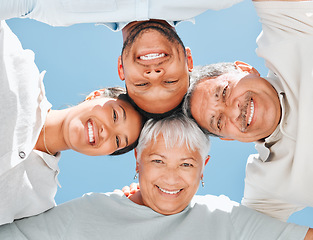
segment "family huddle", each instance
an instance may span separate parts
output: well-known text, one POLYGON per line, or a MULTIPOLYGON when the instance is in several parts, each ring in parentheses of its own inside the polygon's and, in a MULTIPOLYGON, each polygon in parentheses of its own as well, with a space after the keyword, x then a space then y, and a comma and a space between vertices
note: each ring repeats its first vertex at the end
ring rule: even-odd
POLYGON ((310 46, 313 39, 313 1, 254 0, 253 4, 262 24, 262 31, 257 40, 257 55, 263 58, 269 74, 264 77, 251 65, 242 61, 213 63, 203 66, 195 66, 191 49, 185 46, 175 29, 178 23, 189 20, 209 9, 218 10, 230 7, 241 0, 222 0, 167 1, 161 0, 133 1, 91 0, 87 1, 59 0, 0 0, 0 69, 2 118, 1 132, 0 159, 2 166, 0 172, 0 239, 122 239, 126 237, 130 239, 313 239, 312 226, 301 226, 286 222, 292 214, 304 208, 313 206, 313 194, 310 190, 312 164, 310 160, 310 137, 313 133, 309 107, 313 97, 310 92, 313 87, 313 50, 310 46), (91 92, 82 103, 63 109, 52 109, 52 105, 46 97, 43 82, 45 71, 40 72, 34 60, 34 51, 23 48, 18 36, 14 34, 5 21, 12 18, 29 18, 54 26, 66 26, 85 23, 100 23, 115 31, 122 31, 123 45, 117 62, 118 77, 125 83, 125 87, 108 87, 91 92), (56 206, 55 197, 58 186, 59 163, 62 151, 69 149, 91 156, 120 155, 133 150, 136 161, 136 177, 139 182, 138 188, 129 195, 121 191, 106 193, 88 193, 81 197, 56 206), (244 194, 241 203, 231 201, 227 196, 196 195, 199 185, 203 185, 203 171, 209 160, 210 141, 212 137, 243 142, 254 142, 258 153, 249 156, 247 162, 244 194))

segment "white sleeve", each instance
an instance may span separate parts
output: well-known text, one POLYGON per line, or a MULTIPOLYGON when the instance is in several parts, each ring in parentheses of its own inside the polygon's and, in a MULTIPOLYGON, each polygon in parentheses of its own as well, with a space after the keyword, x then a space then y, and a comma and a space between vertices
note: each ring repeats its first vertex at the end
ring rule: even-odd
POLYGON ((26 15, 34 9, 35 3, 36 0, 0 0, 0 20, 4 20, 17 17, 22 17, 26 15))
POLYGON ((169 21, 176 21, 189 20, 209 9, 218 10, 229 7, 244 0, 192 0, 194 1, 186 0, 126 0, 73 0, 0 0, 0 19, 6 19, 16 17, 26 17, 55 26, 67 26, 79 23, 125 23, 133 21, 146 20, 154 18, 169 21))
POLYGON ((282 221, 286 222, 290 216, 292 214, 297 211, 301 211, 304 207, 298 206, 296 205, 283 202, 276 199, 253 199, 243 198, 241 204, 262 213, 282 221))

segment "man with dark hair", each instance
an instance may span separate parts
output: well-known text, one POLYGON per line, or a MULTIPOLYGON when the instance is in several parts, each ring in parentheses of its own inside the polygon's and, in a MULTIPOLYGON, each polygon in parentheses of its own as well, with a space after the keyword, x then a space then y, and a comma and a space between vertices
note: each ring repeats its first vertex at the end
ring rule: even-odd
POLYGON ((194 21, 191 19, 209 9, 218 10, 231 6, 243 0, 196 0, 192 1, 184 0, 154 0, 132 1, 116 0, 112 1, 106 0, 84 0, 78 2, 74 0, 1 0, 0 5, 0 19, 8 19, 14 17, 22 17, 34 19, 55 26, 66 26, 78 23, 98 23, 103 24, 115 31, 123 30, 124 48, 118 62, 118 69, 120 78, 125 81, 129 96, 138 110, 142 109, 141 113, 148 117, 159 118, 169 115, 181 108, 181 103, 189 85, 188 72, 192 71, 193 63, 190 49, 184 47, 174 28, 180 21, 194 21), (156 21, 149 21, 152 19, 159 19, 156 21))

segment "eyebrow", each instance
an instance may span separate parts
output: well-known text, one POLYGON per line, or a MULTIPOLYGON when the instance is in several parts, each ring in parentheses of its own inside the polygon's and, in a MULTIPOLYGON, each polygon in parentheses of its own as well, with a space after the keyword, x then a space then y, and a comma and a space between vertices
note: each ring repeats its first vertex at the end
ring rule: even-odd
POLYGON ((164 155, 156 153, 152 153, 148 155, 150 156, 155 155, 159 156, 163 158, 166 158, 164 155))
POLYGON ((126 148, 128 145, 128 138, 125 134, 125 136, 126 148))
POLYGON ((184 157, 186 158, 182 158, 181 161, 184 161, 191 160, 195 162, 198 162, 195 158, 191 157, 184 157))
POLYGON ((123 117, 125 121, 126 119, 126 112, 124 108, 120 105, 119 105, 123 112, 123 117))
POLYGON ((220 84, 215 90, 214 95, 216 95, 220 96, 220 94, 219 94, 221 90, 221 89, 222 88, 220 84))
MULTIPOLYGON (((126 120, 126 118, 127 118, 125 109, 120 105, 119 105, 123 112, 123 119, 126 120)), ((127 135, 125 135, 125 139, 126 145, 125 147, 129 146, 128 145, 128 139, 127 135)))

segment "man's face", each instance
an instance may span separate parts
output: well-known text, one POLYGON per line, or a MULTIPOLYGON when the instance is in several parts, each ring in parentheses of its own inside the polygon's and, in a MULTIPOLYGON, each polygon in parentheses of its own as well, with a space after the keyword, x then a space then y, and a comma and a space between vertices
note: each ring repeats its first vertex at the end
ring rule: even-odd
POLYGON ((118 68, 120 78, 125 81, 127 89, 129 95, 137 105, 146 112, 155 113, 163 113, 171 110, 177 106, 182 100, 187 91, 189 84, 189 79, 188 70, 192 68, 192 59, 190 49, 186 49, 187 53, 187 58, 183 48, 176 39, 174 35, 174 30, 161 24, 151 23, 147 22, 144 26, 138 25, 132 31, 128 38, 130 39, 124 48, 122 55, 119 59, 119 64, 118 68))
POLYGON ((137 170, 139 173, 139 181, 141 194, 144 205, 150 207, 155 211, 162 214, 167 215, 175 214, 180 212, 186 208, 197 191, 202 174, 204 166, 203 160, 198 150, 194 151, 190 150, 184 145, 179 147, 175 145, 173 148, 167 148, 162 135, 159 135, 154 143, 153 141, 145 147, 142 151, 139 162, 137 158, 137 170))
POLYGON ((279 99, 276 91, 269 82, 259 76, 258 74, 245 72, 239 72, 237 73, 230 73, 224 74, 216 78, 206 79, 202 80, 196 87, 191 99, 191 111, 192 115, 200 126, 217 135, 227 138, 233 139, 244 142, 251 142, 259 140, 268 136, 274 131, 280 121, 281 109, 279 99))

